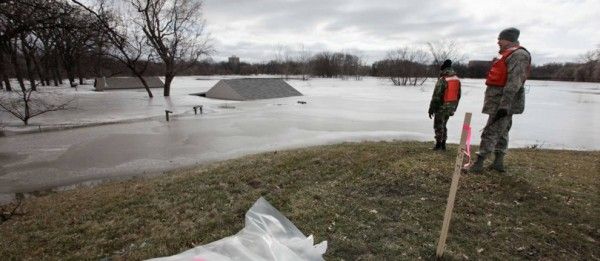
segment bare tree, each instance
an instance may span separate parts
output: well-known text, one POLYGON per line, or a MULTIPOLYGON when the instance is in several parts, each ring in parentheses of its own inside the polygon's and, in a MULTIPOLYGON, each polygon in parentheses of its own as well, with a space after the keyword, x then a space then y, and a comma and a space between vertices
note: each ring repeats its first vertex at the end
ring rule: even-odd
POLYGON ((325 77, 330 78, 338 75, 338 69, 333 57, 335 55, 327 51, 322 52, 318 53, 312 57, 311 62, 314 75, 321 77, 325 77))
POLYGON ((212 50, 205 32, 205 22, 202 18, 202 1, 198 0, 130 0, 140 16, 139 24, 151 45, 163 62, 165 75, 164 96, 170 96, 170 91, 171 83, 177 73, 194 65, 201 56, 210 54, 212 50))
POLYGON ((368 70, 365 70, 365 58, 364 54, 360 53, 359 52, 356 56, 355 54, 356 60, 356 61, 354 65, 353 66, 353 73, 356 81, 357 80, 362 80, 362 78, 363 76, 368 74, 368 70))
POLYGON ((50 79, 53 79, 54 86, 58 86, 61 79, 59 71, 59 65, 58 56, 56 48, 56 43, 53 29, 45 28, 39 28, 33 32, 40 41, 41 45, 40 55, 40 62, 43 68, 44 81, 46 82, 46 85, 50 85, 50 79))
POLYGON ((311 75, 312 68, 311 67, 311 62, 312 54, 310 50, 306 49, 304 45, 302 44, 301 43, 299 50, 297 58, 297 62, 299 63, 300 67, 300 73, 303 81, 309 80, 311 75))
POLYGON ((344 80, 348 79, 350 76, 354 76, 356 80, 360 79, 360 71, 363 62, 359 56, 352 54, 348 52, 344 51, 344 52, 334 54, 334 62, 339 68, 338 73, 339 71, 339 77, 344 80))
POLYGON ((314 75, 324 77, 339 77, 346 80, 349 76, 356 76, 356 74, 360 72, 362 65, 361 58, 355 55, 344 52, 339 52, 331 53, 326 51, 318 53, 311 58, 311 65, 314 75))
POLYGON ((39 80, 41 85, 44 86, 50 85, 49 80, 45 81, 45 79, 48 79, 44 72, 42 68, 41 58, 44 54, 44 49, 40 39, 34 31, 29 36, 30 41, 27 42, 26 48, 28 48, 29 59, 33 65, 33 69, 39 80))
POLYGON ((388 52, 385 60, 377 62, 373 66, 379 71, 381 76, 389 77, 394 85, 400 85, 404 86, 409 85, 422 85, 427 79, 427 64, 429 59, 427 53, 418 49, 413 49, 406 47, 404 47, 388 52))
POLYGON ((72 6, 67 3, 63 3, 60 7, 63 8, 65 13, 69 13, 69 15, 56 20, 57 27, 54 31, 54 40, 65 70, 71 87, 78 86, 74 79, 79 75, 79 84, 83 84, 83 77, 81 67, 81 57, 85 54, 89 54, 95 43, 94 40, 99 32, 99 25, 96 20, 78 6, 72 6))
POLYGON ((53 92, 34 92, 34 90, 30 88, 25 91, 19 90, 4 94, 0 96, 0 110, 4 111, 23 121, 24 125, 28 125, 29 119, 49 112, 69 109, 70 104, 73 100, 63 100, 60 96, 53 92))
POLYGON ((340 52, 342 53, 335 53, 334 56, 334 60, 337 65, 338 65, 339 70, 339 77, 343 80, 347 80, 349 75, 351 74, 352 70, 353 57, 349 54, 344 51, 340 52))
POLYGON ((600 82, 600 46, 595 50, 589 51, 582 55, 580 59, 582 63, 578 65, 574 73, 575 81, 589 81, 600 82))
POLYGON ((23 78, 23 74, 21 66, 18 59, 19 55, 18 46, 19 41, 17 38, 13 38, 8 40, 6 45, 8 50, 10 54, 10 59, 17 81, 18 82, 21 89, 21 91, 25 91, 26 87, 23 78))
POLYGON ((143 75, 147 69, 150 62, 153 56, 153 51, 147 47, 147 39, 139 26, 128 26, 129 22, 127 16, 117 12, 116 10, 107 10, 104 0, 99 0, 99 7, 97 11, 90 8, 84 5, 80 2, 76 0, 71 1, 82 7, 96 17, 99 23, 111 45, 105 53, 109 56, 116 59, 127 67, 142 83, 150 98, 154 97, 143 75))
MULTIPOLYGON (((0 57, 5 57, 9 58, 12 64, 15 75, 23 92, 26 88, 23 79, 23 75, 19 61, 21 57, 27 60, 28 52, 23 46, 23 39, 28 37, 35 30, 57 28, 56 20, 69 15, 65 10, 57 7, 64 4, 57 0, 21 0, 19 1, 0 1, 0 57)), ((0 74, 5 74, 4 68, 0 68, 0 74)), ((31 69, 31 60, 29 60, 31 69)), ((32 75, 28 72, 31 77, 32 75)))
MULTIPOLYGON (((272 60, 269 62, 269 66, 271 66, 272 72, 276 74, 281 75, 286 79, 290 79, 291 75, 303 74, 302 69, 306 70, 311 67, 308 65, 304 66, 301 60, 304 59, 307 64, 310 60, 310 53, 303 49, 304 48, 301 44, 300 50, 293 49, 288 46, 282 45, 280 44, 275 46, 274 56, 272 60), (300 56, 304 55, 304 57, 300 56)), ((308 73, 307 71, 303 77, 307 77, 308 73)))
POLYGON ((35 59, 36 51, 36 46, 38 39, 34 35, 30 35, 23 33, 20 36, 21 52, 26 64, 26 68, 27 76, 29 80, 30 84, 30 88, 35 91, 36 89, 36 80, 34 76, 34 66, 36 63, 36 57, 35 59))
POLYGON ((432 63, 434 67, 438 68, 442 65, 445 60, 449 59, 453 61, 454 63, 458 63, 462 62, 466 59, 465 55, 460 52, 455 41, 453 40, 442 40, 440 41, 432 42, 428 42, 427 45, 431 54, 433 59, 432 63))
POLYGON ((279 74, 284 76, 285 79, 288 80, 291 72, 291 64, 293 63, 293 59, 291 55, 291 51, 289 47, 280 44, 276 46, 274 61, 276 62, 276 63, 279 70, 279 74))
POLYGON ((594 58, 595 64, 595 69, 593 73, 593 75, 594 81, 599 82, 600 82, 600 45, 598 45, 598 47, 595 51, 595 60, 594 58))

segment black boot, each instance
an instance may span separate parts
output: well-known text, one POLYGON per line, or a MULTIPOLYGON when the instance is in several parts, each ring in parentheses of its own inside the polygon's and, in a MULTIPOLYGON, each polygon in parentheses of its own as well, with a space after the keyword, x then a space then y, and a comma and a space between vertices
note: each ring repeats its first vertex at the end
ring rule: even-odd
POLYGON ((442 151, 446 151, 446 141, 445 140, 441 142, 441 146, 440 146, 442 151))
POLYGON ((469 170, 469 172, 479 174, 479 173, 483 172, 484 166, 485 156, 479 155, 478 154, 477 159, 471 166, 469 170))
POLYGON ((437 141, 436 142, 436 143, 434 147, 433 146, 432 150, 440 150, 441 148, 441 142, 437 141))
POLYGON ((495 158, 493 163, 492 166, 493 169, 500 172, 505 172, 504 163, 504 156, 505 154, 501 152, 496 152, 495 154, 495 158))

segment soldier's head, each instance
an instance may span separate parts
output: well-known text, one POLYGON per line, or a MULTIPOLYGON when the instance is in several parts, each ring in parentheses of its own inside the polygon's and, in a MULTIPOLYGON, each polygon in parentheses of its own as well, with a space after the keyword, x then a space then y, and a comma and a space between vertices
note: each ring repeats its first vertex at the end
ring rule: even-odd
POLYGON ((520 44, 518 40, 520 33, 520 32, 517 28, 511 27, 505 29, 501 31, 498 37, 498 44, 501 52, 509 48, 520 44))
POLYGON ((448 68, 451 68, 452 64, 452 61, 449 59, 448 59, 444 61, 440 68, 441 72, 442 71, 448 68))

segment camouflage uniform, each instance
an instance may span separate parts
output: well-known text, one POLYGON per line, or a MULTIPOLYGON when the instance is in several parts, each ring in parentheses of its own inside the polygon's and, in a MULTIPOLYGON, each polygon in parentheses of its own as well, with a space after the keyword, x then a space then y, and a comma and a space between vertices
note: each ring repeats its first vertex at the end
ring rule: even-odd
POLYGON ((429 113, 434 113, 434 125, 433 125, 435 136, 436 142, 441 143, 445 143, 447 136, 447 129, 446 127, 449 117, 454 115, 455 110, 456 111, 460 98, 460 90, 459 88, 458 101, 452 102, 444 102, 443 99, 445 90, 447 86, 447 82, 444 79, 445 76, 452 76, 456 75, 455 71, 450 68, 446 68, 441 72, 437 82, 434 89, 429 108, 429 113))
POLYGON ((489 118, 481 136, 481 141, 478 154, 484 157, 492 152, 505 154, 507 150, 509 138, 509 132, 512 125, 512 114, 521 114, 524 110, 525 101, 524 84, 527 77, 531 59, 529 52, 523 49, 518 49, 511 54, 506 60, 508 75, 506 85, 502 87, 487 86, 482 112, 489 115, 489 118), (499 109, 505 109, 507 112, 507 116, 501 118, 494 122, 495 115, 499 109))

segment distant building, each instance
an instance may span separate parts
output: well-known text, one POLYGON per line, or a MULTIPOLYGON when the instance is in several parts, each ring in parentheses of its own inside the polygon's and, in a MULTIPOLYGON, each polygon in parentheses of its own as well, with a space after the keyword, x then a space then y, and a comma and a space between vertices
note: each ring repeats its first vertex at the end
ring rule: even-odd
POLYGON ((239 100, 237 101, 264 99, 279 98, 295 96, 302 96, 301 93, 281 79, 267 78, 247 78, 243 79, 239 79, 221 80, 204 95, 205 97, 210 98, 230 100, 239 100))
POLYGON ((228 63, 230 68, 234 74, 239 74, 240 72, 240 58, 234 55, 228 58, 228 63))
MULTIPOLYGON (((101 77, 103 78, 96 78, 94 82, 94 86, 96 91, 100 91, 112 89, 130 89, 145 88, 139 78, 135 77, 113 77, 107 78, 101 77)), ((149 88, 163 88, 164 85, 160 78, 155 76, 149 77, 143 77, 145 80, 149 88)))

